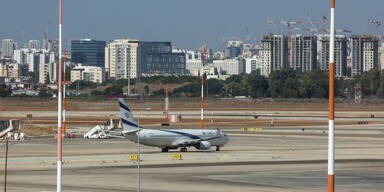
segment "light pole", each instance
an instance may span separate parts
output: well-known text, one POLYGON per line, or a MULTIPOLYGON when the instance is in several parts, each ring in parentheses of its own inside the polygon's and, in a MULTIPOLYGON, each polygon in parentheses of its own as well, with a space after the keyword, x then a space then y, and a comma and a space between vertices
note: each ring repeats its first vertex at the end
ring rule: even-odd
POLYGON ((4 192, 6 192, 7 186, 6 188, 7 182, 7 169, 8 153, 8 138, 9 137, 5 136, 6 142, 6 146, 5 161, 4 176, 4 192))
POLYGON ((334 124, 335 126, 334 119, 334 52, 335 30, 335 22, 334 24, 335 16, 335 0, 331 0, 331 12, 330 25, 330 29, 329 62, 329 120, 328 143, 328 192, 334 192, 334 164, 335 148, 334 129, 335 131, 334 124))
POLYGON ((130 91, 130 66, 127 71, 128 75, 127 73, 128 83, 127 92, 127 96, 129 99, 130 91))
POLYGON ((57 192, 61 192, 62 190, 62 129, 61 131, 63 122, 62 121, 62 88, 62 0, 59 0, 59 59, 58 90, 58 123, 57 144, 57 192))
POLYGON ((138 140, 137 140, 138 145, 137 160, 138 171, 137 174, 137 192, 140 192, 140 128, 139 123, 140 125, 140 120, 141 112, 138 117, 138 125, 137 125, 139 130, 138 130, 137 134, 138 140))

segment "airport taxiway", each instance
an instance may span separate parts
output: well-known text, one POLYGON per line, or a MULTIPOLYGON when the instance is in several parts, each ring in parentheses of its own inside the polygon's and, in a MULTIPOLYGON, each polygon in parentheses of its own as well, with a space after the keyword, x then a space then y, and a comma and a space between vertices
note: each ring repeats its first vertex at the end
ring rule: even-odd
MULTIPOLYGON (((245 191, 267 191, 271 192, 284 191, 320 192, 326 190, 327 184, 327 138, 318 136, 260 135, 245 133, 229 134, 230 142, 220 151, 201 151, 191 148, 185 153, 174 151, 167 153, 161 153, 159 148, 142 146, 141 190, 151 192, 168 192, 245 191), (183 160, 172 160, 172 154, 182 154, 183 160)), ((121 139, 89 140, 81 138, 63 140, 63 191, 136 191, 137 182, 136 178, 137 174, 136 161, 128 159, 130 154, 135 154, 137 150, 137 144, 121 139)), ((336 191, 366 191, 379 192, 384 188, 384 138, 338 137, 336 141, 336 191)), ((37 137, 21 142, 11 142, 8 169, 8 191, 56 191, 56 141, 51 137, 37 137)), ((1 157, 0 166, 2 176, 4 167, 3 157, 1 157)), ((0 154, 4 154, 4 145, 0 145, 0 154)), ((0 186, 4 180, 0 179, 0 186)))

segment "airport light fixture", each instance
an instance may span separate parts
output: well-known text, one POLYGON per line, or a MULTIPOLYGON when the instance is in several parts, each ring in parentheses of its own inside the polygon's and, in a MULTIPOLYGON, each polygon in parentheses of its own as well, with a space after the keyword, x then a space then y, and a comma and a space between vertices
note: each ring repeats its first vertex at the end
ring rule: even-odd
POLYGON ((328 192, 334 192, 335 187, 334 180, 334 168, 335 146, 335 142, 334 135, 335 129, 334 124, 335 126, 334 119, 334 52, 335 30, 335 22, 334 24, 335 16, 335 0, 331 0, 331 9, 330 28, 329 61, 329 120, 328 143, 328 192))
POLYGON ((202 66, 201 75, 201 125, 200 129, 204 129, 204 53, 201 53, 202 66))

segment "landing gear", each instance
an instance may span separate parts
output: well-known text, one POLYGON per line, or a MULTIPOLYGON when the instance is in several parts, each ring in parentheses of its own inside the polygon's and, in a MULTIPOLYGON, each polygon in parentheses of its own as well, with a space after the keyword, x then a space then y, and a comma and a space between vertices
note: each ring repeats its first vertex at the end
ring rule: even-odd
POLYGON ((187 152, 187 148, 185 147, 183 147, 179 150, 182 152, 187 152))
POLYGON ((162 152, 168 152, 168 148, 167 147, 163 147, 165 148, 162 148, 162 152))
POLYGON ((216 151, 220 151, 220 147, 218 146, 216 146, 216 151))

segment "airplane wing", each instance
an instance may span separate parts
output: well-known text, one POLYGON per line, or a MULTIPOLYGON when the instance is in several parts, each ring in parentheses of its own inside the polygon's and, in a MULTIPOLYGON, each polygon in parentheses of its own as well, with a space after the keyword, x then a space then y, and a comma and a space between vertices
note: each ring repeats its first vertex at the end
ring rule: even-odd
POLYGON ((213 139, 220 138, 221 136, 221 132, 218 128, 217 131, 217 135, 212 137, 201 139, 182 139, 176 140, 173 144, 173 145, 178 146, 190 146, 195 145, 201 142, 202 141, 208 141, 213 139))
POLYGON ((125 137, 124 136, 112 135, 108 135, 108 138, 118 138, 125 139, 125 137))
POLYGON ((133 134, 143 129, 141 127, 140 129, 137 129, 125 131, 120 132, 123 134, 121 135, 129 134, 127 135, 132 134, 133 134))

